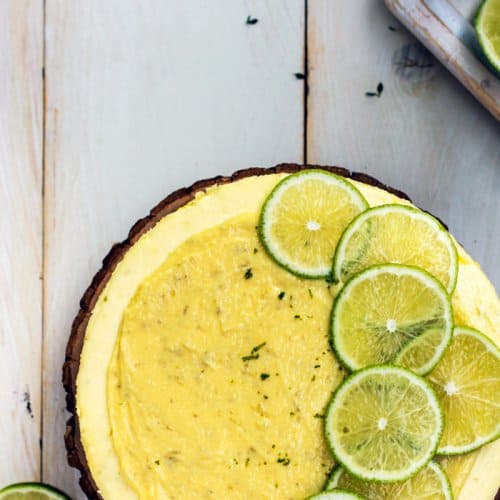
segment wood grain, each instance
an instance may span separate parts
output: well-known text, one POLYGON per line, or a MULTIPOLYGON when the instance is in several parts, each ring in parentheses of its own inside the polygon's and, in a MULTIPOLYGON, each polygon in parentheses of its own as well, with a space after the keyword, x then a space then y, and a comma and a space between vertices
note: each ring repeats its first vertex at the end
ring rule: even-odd
POLYGON ((499 125, 474 99, 393 17, 376 2, 361 0, 354 2, 333 2, 326 0, 317 0, 309 3, 309 52, 308 161, 314 163, 337 163, 376 175, 380 180, 403 190, 416 202, 447 222, 451 231, 481 264, 496 287, 500 289, 500 268, 497 263, 500 244, 500 156, 499 125), (378 82, 383 82, 384 89, 380 97, 366 97, 365 92, 375 92, 378 82))
POLYGON ((16 0, 0 1, 0 126, 0 323, 0 488, 13 481, 40 480, 40 450, 39 446, 41 409, 40 399, 41 349, 42 342, 41 319, 42 284, 40 280, 41 269, 42 219, 42 108, 43 16, 42 1, 16 0))
POLYGON ((63 436, 66 418, 61 381, 64 348, 79 299, 112 243, 125 237, 132 223, 172 190, 198 179, 252 165, 269 165, 284 160, 301 161, 303 140, 303 82, 293 75, 303 70, 304 1, 240 1, 140 2, 130 0, 62 2, 47 0, 47 17, 46 204, 45 223, 46 280, 45 331, 44 479, 63 488, 74 497, 80 495, 73 473, 66 464, 63 436), (246 25, 248 14, 258 19, 258 24, 246 25))

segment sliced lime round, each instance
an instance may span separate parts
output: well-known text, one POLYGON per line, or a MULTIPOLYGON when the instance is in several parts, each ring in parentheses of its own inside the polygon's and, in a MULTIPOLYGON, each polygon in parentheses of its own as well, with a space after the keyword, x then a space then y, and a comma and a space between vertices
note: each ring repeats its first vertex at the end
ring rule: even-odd
POLYGON ((278 264, 297 275, 309 278, 321 278, 329 276, 334 252, 341 235, 353 218, 368 207, 367 202, 358 190, 347 180, 326 171, 313 169, 304 171, 288 176, 275 187, 263 205, 259 223, 259 234, 263 245, 271 256, 278 264))
POLYGON ((474 24, 481 47, 485 56, 495 72, 500 78, 500 0, 484 0, 478 10, 474 20, 474 24))
POLYGON ((452 500, 453 496, 451 486, 448 477, 440 465, 435 462, 431 461, 415 475, 403 482, 385 483, 363 481, 347 472, 342 466, 338 466, 334 469, 325 489, 327 490, 340 487, 350 490, 362 495, 368 500, 421 500, 425 499, 442 500, 452 500))
POLYGON ((417 266, 427 271, 439 280, 451 295, 455 287, 458 267, 457 260, 457 251, 455 245, 446 229, 432 216, 412 207, 394 204, 371 208, 355 218, 342 235, 336 250, 332 272, 334 278, 344 282, 355 274, 373 265, 388 263, 396 263, 417 266))
POLYGON ((454 331, 452 341, 442 359, 428 377, 440 398, 444 413, 446 425, 437 453, 446 455, 467 453, 500 437, 500 350, 491 340, 476 330, 464 327, 457 327, 454 331))
POLYGON ((18 483, 12 484, 0 490, 0 499, 3 500, 70 500, 70 497, 53 487, 45 484, 32 482, 24 482, 22 483, 18 483))
POLYGON ((391 362, 409 368, 419 374, 428 373, 438 362, 450 341, 453 324, 452 308, 448 294, 442 285, 428 273, 415 267, 387 264, 369 268, 351 278, 342 289, 335 300, 331 317, 331 338, 334 349, 341 361, 352 371, 371 365, 391 362))
POLYGON ((325 421, 325 435, 334 456, 351 474, 363 480, 387 482, 405 480, 415 474, 429 462, 434 455, 442 433, 443 425, 443 416, 437 397, 430 384, 426 380, 403 368, 385 365, 370 367, 355 373, 346 379, 336 391, 327 409, 325 421))

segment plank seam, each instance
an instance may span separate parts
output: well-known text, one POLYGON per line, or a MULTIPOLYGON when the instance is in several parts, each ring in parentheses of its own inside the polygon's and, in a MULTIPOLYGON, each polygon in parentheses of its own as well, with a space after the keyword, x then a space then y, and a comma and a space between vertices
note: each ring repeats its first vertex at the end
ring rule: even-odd
POLYGON ((309 86, 309 65, 308 42, 308 0, 304 0, 304 76, 304 84, 303 107, 303 163, 308 164, 308 108, 309 86))
POLYGON ((46 216, 45 187, 46 153, 46 103, 47 99, 46 84, 46 9, 46 0, 43 0, 43 6, 42 21, 43 25, 42 38, 42 139, 42 159, 41 200, 42 227, 41 262, 41 299, 41 365, 40 388, 40 435, 39 439, 40 457, 40 481, 43 481, 44 476, 43 461, 43 442, 44 420, 44 409, 45 405, 44 394, 44 358, 45 348, 44 344, 45 336, 45 310, 46 304, 45 295, 46 255, 45 242, 46 216))

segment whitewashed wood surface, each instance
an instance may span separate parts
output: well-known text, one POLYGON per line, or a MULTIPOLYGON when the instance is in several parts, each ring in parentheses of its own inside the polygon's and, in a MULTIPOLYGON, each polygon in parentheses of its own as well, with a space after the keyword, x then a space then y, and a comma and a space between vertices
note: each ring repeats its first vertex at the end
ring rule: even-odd
POLYGON ((63 438, 65 415, 61 375, 65 343, 81 295, 111 244, 124 238, 130 226, 169 192, 198 179, 250 166, 268 166, 284 161, 336 164, 366 172, 408 193, 417 203, 448 222, 452 231, 484 268, 496 286, 500 288, 500 126, 390 15, 380 0, 348 0, 234 0, 143 0, 0 0, 0 14, 0 292, 0 486, 14 481, 42 479, 62 488, 75 498, 82 498, 75 472, 67 466, 63 438), (305 74, 307 60, 309 94, 304 100, 306 82, 293 74, 305 74), (367 97, 364 92, 374 92, 379 82, 384 84, 380 97, 367 97), (247 15, 259 19, 256 24, 246 25, 247 15), (409 67, 408 57, 418 63, 409 67))

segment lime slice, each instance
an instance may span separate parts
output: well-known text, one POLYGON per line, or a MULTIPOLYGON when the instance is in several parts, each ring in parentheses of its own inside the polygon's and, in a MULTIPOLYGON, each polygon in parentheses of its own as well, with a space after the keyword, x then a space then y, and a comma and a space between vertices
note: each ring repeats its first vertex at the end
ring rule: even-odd
POLYGON ((439 448, 438 453, 448 455, 466 453, 500 437, 500 350, 484 335, 470 328, 458 327, 454 331, 452 341, 442 359, 428 377, 438 393, 443 408, 446 424, 439 448))
POLYGON ((350 491, 336 488, 338 489, 333 489, 319 493, 308 498, 307 500, 363 500, 364 497, 350 491))
POLYGON ((453 324, 452 308, 448 294, 441 284, 428 273, 415 267, 387 264, 369 268, 350 279, 335 299, 331 319, 331 336, 334 349, 339 358, 350 370, 354 371, 369 365, 391 362, 411 369, 419 374, 426 374, 438 363, 451 339, 453 324))
POLYGON ((60 500, 70 500, 70 497, 55 488, 45 484, 30 482, 26 482, 22 483, 18 483, 10 485, 0 490, 0 499, 3 500, 60 500))
POLYGON ((450 483, 448 478, 441 466, 432 461, 415 475, 403 482, 388 483, 368 482, 362 481, 349 473, 341 465, 335 468, 327 484, 326 489, 330 489, 340 487, 362 494, 367 500, 417 500, 422 499, 445 500, 452 500, 453 496, 450 483))
POLYGON ((395 364, 405 367, 421 375, 427 374, 439 361, 444 353, 445 349, 451 340, 451 322, 450 325, 450 334, 447 338, 448 342, 443 345, 443 333, 441 328, 430 328, 415 339, 409 342, 396 356, 394 360, 395 364))
POLYGON ((296 275, 311 278, 321 278, 329 276, 334 252, 341 235, 353 218, 368 207, 366 200, 352 184, 343 178, 322 170, 305 170, 287 177, 275 187, 263 205, 259 223, 259 234, 263 245, 274 260, 280 265, 296 275))
POLYGON ((500 78, 500 0, 484 0, 479 9, 476 15, 474 22, 475 27, 478 38, 484 54, 488 61, 500 78))
POLYGON ((351 474, 364 480, 372 480, 385 482, 405 480, 415 474, 429 462, 435 453, 443 428, 443 416, 437 397, 429 383, 424 379, 403 368, 391 366, 373 366, 355 373, 346 379, 336 391, 327 409, 325 421, 325 431, 326 439, 335 457, 351 474))
POLYGON ((336 280, 345 281, 355 274, 370 266, 386 263, 395 263, 413 265, 424 269, 437 278, 451 295, 455 287, 457 276, 457 250, 449 234, 437 220, 428 214, 411 207, 400 205, 382 205, 368 210, 356 217, 342 235, 335 254, 332 273, 336 280))

